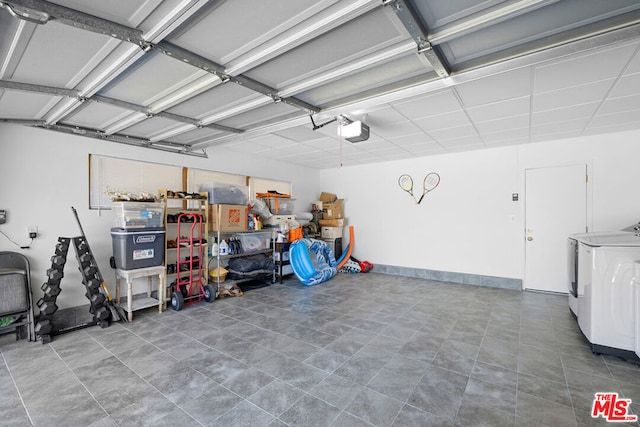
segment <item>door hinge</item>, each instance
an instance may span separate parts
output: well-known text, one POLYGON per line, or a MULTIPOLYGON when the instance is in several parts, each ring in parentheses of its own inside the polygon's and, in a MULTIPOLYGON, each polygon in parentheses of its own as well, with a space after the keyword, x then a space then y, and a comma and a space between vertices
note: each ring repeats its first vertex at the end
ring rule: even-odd
POLYGON ((585 182, 588 183, 589 181, 589 176, 587 175, 585 175, 585 182))

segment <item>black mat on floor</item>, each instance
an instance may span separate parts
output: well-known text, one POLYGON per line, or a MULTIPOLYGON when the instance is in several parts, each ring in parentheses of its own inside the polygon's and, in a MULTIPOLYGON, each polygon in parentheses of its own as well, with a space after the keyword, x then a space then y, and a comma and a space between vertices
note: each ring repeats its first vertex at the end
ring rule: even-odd
POLYGON ((252 281, 254 280, 246 282, 245 282, 238 284, 238 285, 244 293, 245 292, 252 290, 266 287, 271 285, 271 283, 266 281, 258 280, 252 281))

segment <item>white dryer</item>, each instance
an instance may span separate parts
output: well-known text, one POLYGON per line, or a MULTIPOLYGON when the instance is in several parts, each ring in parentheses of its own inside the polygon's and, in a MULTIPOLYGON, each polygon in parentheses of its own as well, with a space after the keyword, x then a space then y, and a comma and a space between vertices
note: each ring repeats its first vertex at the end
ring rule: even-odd
POLYGON ((578 244, 578 277, 577 316, 580 329, 590 343, 593 351, 597 353, 611 354, 630 359, 638 358, 635 351, 636 341, 633 286, 635 275, 635 262, 640 260, 640 236, 633 232, 589 233, 571 236, 578 244))

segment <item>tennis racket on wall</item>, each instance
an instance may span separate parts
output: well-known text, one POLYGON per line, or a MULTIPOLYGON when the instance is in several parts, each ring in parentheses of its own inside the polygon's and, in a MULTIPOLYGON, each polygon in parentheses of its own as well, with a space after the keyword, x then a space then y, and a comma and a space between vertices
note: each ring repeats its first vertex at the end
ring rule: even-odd
POLYGON ((418 202, 417 201, 413 193, 413 182, 412 177, 406 174, 404 174, 399 177, 398 183, 401 189, 405 191, 410 194, 413 199, 416 204, 418 202))
POLYGON ((420 198, 417 203, 420 204, 425 195, 429 192, 433 190, 439 185, 440 181, 440 177, 438 173, 432 172, 425 176, 423 183, 423 192, 420 198))

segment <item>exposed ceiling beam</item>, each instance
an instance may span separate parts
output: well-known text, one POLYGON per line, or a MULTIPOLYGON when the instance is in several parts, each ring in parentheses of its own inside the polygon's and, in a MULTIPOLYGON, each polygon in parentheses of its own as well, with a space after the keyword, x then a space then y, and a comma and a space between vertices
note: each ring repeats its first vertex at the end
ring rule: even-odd
POLYGON ((231 76, 227 72, 223 66, 192 52, 166 41, 162 41, 156 44, 156 48, 160 49, 162 53, 213 74, 217 76, 224 82, 230 81, 269 97, 275 102, 282 102, 310 113, 320 112, 319 108, 293 97, 279 97, 277 89, 270 87, 243 75, 231 76))
POLYGON ((309 104, 291 97, 285 98, 280 98, 276 90, 245 76, 240 75, 231 77, 226 73, 224 67, 185 49, 165 41, 158 41, 155 45, 144 39, 142 31, 72 9, 42 0, 10 0, 5 3, 30 9, 47 15, 58 22, 84 30, 102 34, 138 45, 145 52, 157 46, 164 54, 216 75, 223 81, 231 81, 270 97, 277 102, 281 101, 300 109, 310 112, 319 112, 318 108, 309 104))
POLYGON ((443 56, 439 51, 438 47, 429 42, 429 35, 424 23, 422 23, 412 4, 409 0, 392 0, 390 1, 384 1, 384 4, 392 8, 417 45, 417 52, 425 57, 436 73, 441 77, 446 77, 450 75, 450 68, 443 56))
POLYGON ((545 6, 558 2, 560 0, 512 0, 514 1, 501 2, 494 7, 489 8, 465 18, 437 28, 432 28, 428 37, 428 41, 433 44, 440 44, 445 42, 479 30, 545 6))
POLYGON ((158 116, 182 123, 186 123, 198 128, 205 127, 225 132, 238 134, 244 132, 244 130, 209 122, 205 124, 200 121, 176 114, 170 113, 165 111, 153 112, 147 107, 132 103, 100 95, 95 95, 88 98, 83 98, 78 91, 70 89, 59 88, 48 86, 16 82, 4 80, 0 80, 0 88, 12 90, 24 91, 32 93, 39 93, 70 98, 80 103, 87 102, 95 102, 107 104, 119 107, 134 112, 141 113, 148 117, 158 116))
POLYGON ((157 150, 206 158, 208 157, 205 151, 194 151, 189 145, 176 143, 165 141, 157 141, 153 142, 147 139, 118 134, 108 135, 102 132, 96 130, 74 126, 61 125, 57 124, 55 125, 48 125, 42 126, 43 128, 64 133, 88 137, 101 140, 119 143, 157 150))
POLYGON ((244 130, 213 123, 205 124, 198 120, 191 119, 191 118, 167 112, 166 111, 152 112, 150 108, 125 101, 99 95, 95 95, 89 100, 120 107, 129 110, 143 113, 151 117, 154 116, 165 118, 175 121, 192 125, 199 128, 205 127, 231 133, 242 133, 244 130))
POLYGON ((149 43, 142 38, 142 31, 135 29, 107 20, 103 19, 69 8, 43 0, 9 0, 1 2, 15 7, 18 6, 31 11, 35 14, 48 17, 43 23, 53 19, 57 22, 84 30, 105 35, 125 41, 137 44, 144 49, 149 48, 149 43))

